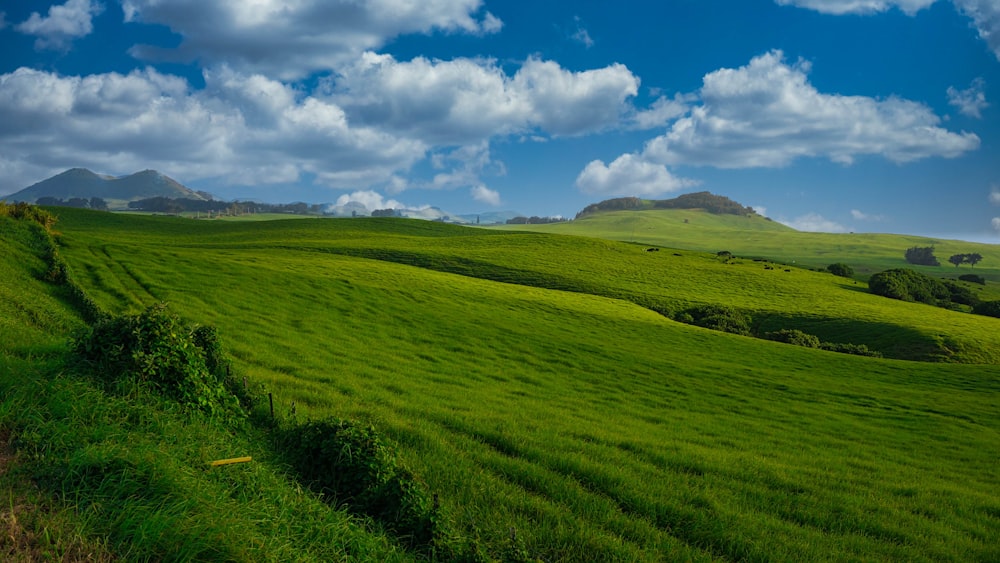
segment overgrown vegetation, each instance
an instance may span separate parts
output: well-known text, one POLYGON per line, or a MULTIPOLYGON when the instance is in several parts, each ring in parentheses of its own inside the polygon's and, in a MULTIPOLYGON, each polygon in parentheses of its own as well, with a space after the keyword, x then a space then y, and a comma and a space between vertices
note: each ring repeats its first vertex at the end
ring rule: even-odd
POLYGON ((974 306, 978 303, 978 299, 969 288, 950 280, 942 280, 908 269, 892 269, 872 275, 869 281, 869 287, 872 293, 898 300, 924 303, 952 309, 956 305, 974 306))

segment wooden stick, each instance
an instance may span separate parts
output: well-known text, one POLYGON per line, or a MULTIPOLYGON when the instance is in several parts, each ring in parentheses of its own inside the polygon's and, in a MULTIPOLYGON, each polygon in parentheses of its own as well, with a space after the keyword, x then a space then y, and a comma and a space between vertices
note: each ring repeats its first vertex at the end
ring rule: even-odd
POLYGON ((251 461, 253 459, 249 456, 245 456, 247 457, 242 457, 212 461, 210 464, 212 466, 219 466, 238 463, 243 463, 251 461))

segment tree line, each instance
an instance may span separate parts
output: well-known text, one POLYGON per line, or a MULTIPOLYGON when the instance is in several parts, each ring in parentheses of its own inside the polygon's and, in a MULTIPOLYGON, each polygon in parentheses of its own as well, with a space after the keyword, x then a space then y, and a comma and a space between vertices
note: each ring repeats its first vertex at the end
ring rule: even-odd
MULTIPOLYGON (((930 266, 941 266, 940 262, 934 254, 934 245, 927 247, 912 247, 906 250, 905 257, 907 262, 912 264, 930 266)), ((968 263, 972 267, 982 261, 983 257, 978 253, 966 253, 964 254, 956 254, 949 257, 948 261, 958 267, 962 264, 968 263)))

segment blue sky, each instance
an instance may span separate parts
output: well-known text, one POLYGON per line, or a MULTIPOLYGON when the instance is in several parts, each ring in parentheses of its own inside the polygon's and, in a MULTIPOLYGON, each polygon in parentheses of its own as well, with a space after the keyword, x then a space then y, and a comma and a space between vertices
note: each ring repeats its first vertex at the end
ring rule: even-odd
POLYGON ((725 195, 802 230, 910 233, 1000 242, 1000 3, 996 0, 739 0, 607 1, 373 0, 254 0, 69 0, 64 3, 21 1, 0 4, 0 194, 11 193, 73 166, 119 176, 150 168, 223 199, 250 198, 275 202, 360 202, 371 208, 432 206, 456 213, 515 210, 523 214, 572 216, 589 203, 616 196, 666 198, 703 189, 725 195))

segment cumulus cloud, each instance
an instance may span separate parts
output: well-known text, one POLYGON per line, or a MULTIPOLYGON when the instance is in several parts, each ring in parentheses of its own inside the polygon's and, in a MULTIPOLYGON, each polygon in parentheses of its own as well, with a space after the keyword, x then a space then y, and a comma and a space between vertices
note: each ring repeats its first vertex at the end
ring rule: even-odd
MULTIPOLYGON (((43 16, 34 11, 27 20, 17 25, 15 29, 24 34, 36 36, 35 49, 66 50, 74 39, 89 35, 93 30, 92 20, 103 11, 104 7, 99 3, 88 0, 69 0, 64 4, 50 7, 47 16, 43 16)), ((0 17, 0 25, 4 19, 0 17)))
POLYGON ((666 134, 651 140, 644 149, 643 158, 665 164, 707 165, 722 168, 782 167, 801 157, 819 157, 850 165, 858 156, 875 155, 900 163, 936 156, 955 157, 979 147, 980 139, 973 133, 954 133, 940 127, 941 120, 924 104, 893 97, 882 100, 867 97, 820 93, 808 80, 809 62, 801 61, 788 65, 781 51, 772 51, 752 59, 748 65, 737 69, 721 69, 705 75, 700 93, 701 105, 693 107, 689 115, 674 122, 666 134))
POLYGON ((678 94, 673 98, 661 96, 647 109, 636 112, 632 119, 633 127, 637 129, 649 129, 663 126, 686 113, 689 109, 690 103, 697 98, 678 94))
POLYGON ((992 204, 996 205, 1000 205, 1000 186, 996 185, 991 187, 991 192, 989 196, 989 200, 992 204))
POLYGON ((351 203, 357 203, 362 205, 369 211, 381 209, 402 209, 407 207, 405 205, 393 199, 387 199, 376 191, 370 190, 361 190, 339 196, 336 202, 336 206, 346 206, 351 203))
POLYGON ((571 72, 554 62, 529 58, 513 76, 509 76, 492 60, 462 58, 446 61, 418 57, 410 61, 399 61, 390 55, 367 52, 354 64, 344 68, 332 88, 334 98, 358 121, 445 145, 469 144, 490 136, 539 131, 558 136, 580 135, 614 127, 630 109, 628 100, 636 95, 639 81, 624 65, 617 64, 594 70, 571 72))
POLYGON ((993 228, 999 232, 1000 232, 1000 217, 996 217, 992 219, 991 223, 993 228))
POLYGON ((600 160, 591 161, 578 176, 575 183, 578 189, 585 193, 592 194, 627 196, 655 196, 693 186, 699 184, 695 180, 675 177, 665 166, 644 160, 639 155, 625 154, 615 159, 609 166, 600 160))
POLYGON ((130 52, 138 58, 148 60, 200 60, 212 64, 224 62, 243 72, 257 72, 286 79, 299 78, 312 72, 335 69, 368 50, 379 48, 392 38, 405 34, 437 31, 478 34, 499 32, 503 21, 488 12, 478 17, 483 0, 437 0, 433 2, 415 2, 411 0, 374 0, 363 2, 352 0, 302 0, 292 3, 276 0, 220 0, 208 2, 201 0, 124 0, 122 4, 126 20, 165 25, 183 38, 176 49, 166 49, 145 45, 135 45, 130 52))
POLYGON ((985 96, 985 81, 980 77, 973 80, 969 88, 964 90, 958 90, 953 87, 948 87, 947 92, 948 100, 949 104, 957 108, 960 113, 969 117, 980 119, 982 110, 988 107, 985 96))
POLYGON ((425 155, 428 148, 422 141, 394 136, 378 129, 350 124, 343 110, 335 104, 293 91, 290 87, 258 75, 244 75, 233 72, 205 73, 206 89, 193 92, 185 79, 160 73, 152 69, 137 70, 125 75, 110 73, 75 78, 22 67, 12 73, 0 75, 0 169, 17 163, 22 176, 5 178, 3 182, 21 183, 0 188, 21 189, 27 173, 37 178, 65 168, 68 162, 111 172, 130 172, 139 169, 183 170, 186 179, 223 178, 232 183, 255 185, 298 181, 304 173, 314 175, 318 182, 334 187, 356 187, 391 182, 395 171, 406 169, 425 155))
POLYGON ((852 216, 855 220, 864 221, 882 221, 885 217, 882 215, 878 215, 868 214, 856 209, 852 209, 850 212, 852 216))
POLYGON ((994 0, 954 0, 955 4, 961 12, 973 20, 973 24, 979 34, 980 38, 984 40, 993 52, 998 60, 1000 60, 1000 4, 994 0))
POLYGON ((791 220, 777 219, 777 221, 800 231, 837 233, 848 232, 845 227, 833 221, 827 219, 816 213, 809 213, 791 220))
POLYGON ((483 185, 476 185, 470 191, 474 200, 494 206, 500 205, 501 201, 499 192, 495 190, 492 190, 483 185))
POLYGON ((849 14, 869 14, 883 12, 895 7, 907 14, 912 15, 919 11, 932 5, 936 0, 775 0, 780 5, 789 5, 814 10, 822 13, 838 15, 849 14))

